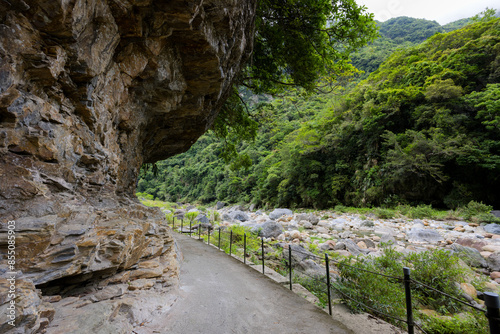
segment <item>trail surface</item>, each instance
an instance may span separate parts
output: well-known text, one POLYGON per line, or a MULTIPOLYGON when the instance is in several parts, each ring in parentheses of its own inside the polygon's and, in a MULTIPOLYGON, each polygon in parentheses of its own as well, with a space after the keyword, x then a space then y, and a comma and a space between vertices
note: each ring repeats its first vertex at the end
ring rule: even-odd
POLYGON ((330 333, 341 334, 354 333, 317 307, 248 266, 216 249, 184 235, 175 234, 184 257, 181 267, 180 299, 173 305, 163 322, 165 326, 161 333, 192 334, 214 334, 243 333, 256 334, 267 333, 272 334, 313 333, 317 334, 330 333))

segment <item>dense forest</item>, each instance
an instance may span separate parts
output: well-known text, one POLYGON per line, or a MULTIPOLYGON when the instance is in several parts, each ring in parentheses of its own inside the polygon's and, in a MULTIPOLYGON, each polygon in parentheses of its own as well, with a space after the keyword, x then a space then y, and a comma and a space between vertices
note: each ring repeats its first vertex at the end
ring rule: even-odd
POLYGON ((228 138, 221 140, 212 133, 205 134, 188 152, 158 163, 152 168, 144 167, 136 189, 163 200, 212 202, 218 200, 233 202, 252 202, 262 207, 280 206, 325 208, 341 204, 355 206, 391 206, 399 203, 418 204, 431 204, 436 207, 456 208, 474 199, 500 208, 500 80, 500 19, 493 18, 458 21, 447 26, 441 26, 435 22, 401 17, 378 24, 381 37, 352 57, 353 65, 366 72, 354 83, 342 85, 327 93, 307 95, 298 89, 273 96, 251 96, 245 91, 240 94, 247 102, 250 115, 260 124, 255 141, 242 141, 237 145, 238 157, 227 163, 222 159, 228 138))

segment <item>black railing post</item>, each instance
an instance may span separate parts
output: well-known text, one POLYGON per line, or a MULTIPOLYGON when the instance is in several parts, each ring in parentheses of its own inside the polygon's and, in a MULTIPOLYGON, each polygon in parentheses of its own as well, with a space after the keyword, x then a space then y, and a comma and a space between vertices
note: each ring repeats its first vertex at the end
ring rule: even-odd
POLYGON ((495 334, 500 333, 500 299, 498 295, 494 293, 488 292, 484 292, 484 297, 485 305, 487 308, 486 316, 487 316, 489 323, 490 330, 490 334, 495 334))
POLYGON ((265 273, 265 269, 263 268, 265 268, 264 255, 264 239, 262 236, 261 240, 261 244, 262 256, 262 271, 263 275, 265 273))
POLYGON ((220 251, 221 248, 221 229, 219 226, 218 241, 218 247, 220 251))
POLYGON ((408 330, 408 334, 414 334, 414 327, 412 311, 411 293, 410 280, 410 270, 407 266, 403 268, 404 276, 404 282, 406 299, 407 317, 408 330))
POLYGON ((199 236, 198 240, 201 240, 201 224, 199 221, 198 228, 198 238, 199 236))
POLYGON ((231 229, 230 234, 230 241, 229 254, 231 257, 232 253, 232 240, 233 232, 231 229))
POLYGON ((190 225, 189 234, 191 238, 192 235, 192 221, 190 218, 190 225))
POLYGON ((181 220, 181 235, 183 232, 183 217, 181 220))
POLYGON ((246 264, 246 233, 244 233, 244 255, 243 253, 244 264, 246 264))
POLYGON ((288 264, 289 262, 289 278, 290 284, 289 282, 290 288, 291 291, 292 289, 292 251, 291 244, 289 244, 288 247, 288 251, 289 259, 288 264))
POLYGON ((330 317, 332 314, 331 293, 331 285, 329 267, 329 260, 328 255, 326 252, 325 255, 326 271, 327 287, 328 293, 327 291, 328 301, 329 311, 330 317))
POLYGON ((207 244, 210 245, 210 227, 208 227, 208 240, 207 244))
POLYGON ((173 225, 172 230, 175 231, 175 216, 172 217, 173 225))

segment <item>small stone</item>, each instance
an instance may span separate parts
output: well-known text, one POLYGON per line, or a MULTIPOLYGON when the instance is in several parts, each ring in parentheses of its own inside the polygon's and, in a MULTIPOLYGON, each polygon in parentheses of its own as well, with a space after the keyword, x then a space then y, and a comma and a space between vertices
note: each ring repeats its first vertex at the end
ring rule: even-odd
POLYGON ((365 242, 363 241, 361 241, 357 243, 357 246, 361 248, 362 249, 366 249, 368 248, 365 242))
POLYGON ((382 239, 378 236, 373 236, 372 239, 373 241, 378 242, 382 239))
POLYGON ((289 232, 290 238, 295 239, 301 238, 300 237, 300 232, 298 230, 294 230, 289 232))
POLYGON ((493 234, 489 233, 484 234, 484 237, 487 238, 492 238, 493 236, 493 234))
POLYGON ((473 298, 477 298, 477 291, 474 286, 473 286, 469 283, 461 283, 460 286, 463 291, 468 295, 473 298))
POLYGON ((494 280, 498 278, 500 278, 500 272, 496 271, 495 271, 490 274, 490 278, 494 280))
POLYGON ((482 249, 484 251, 488 251, 493 253, 498 252, 500 252, 500 245, 496 246, 498 245, 485 245, 487 246, 483 246, 482 249))
POLYGON ((492 254, 493 254, 492 252, 484 251, 479 253, 482 255, 481 256, 485 257, 483 258, 487 258, 492 254))

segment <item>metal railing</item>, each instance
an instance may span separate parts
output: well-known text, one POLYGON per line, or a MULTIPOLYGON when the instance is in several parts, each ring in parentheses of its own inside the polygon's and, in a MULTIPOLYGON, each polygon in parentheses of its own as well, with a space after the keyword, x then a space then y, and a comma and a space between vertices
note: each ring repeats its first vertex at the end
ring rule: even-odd
MULTIPOLYGON (((329 314, 332 315, 332 292, 340 294, 344 298, 350 300, 366 309, 381 316, 400 322, 406 323, 409 334, 413 334, 416 326, 422 333, 426 333, 424 329, 414 321, 413 316, 412 295, 411 291, 412 287, 425 288, 435 292, 484 314, 488 320, 490 334, 496 334, 500 333, 500 299, 497 293, 484 292, 484 300, 486 309, 480 308, 476 306, 434 288, 426 284, 411 278, 411 268, 403 267, 403 277, 394 276, 368 270, 330 259, 327 253, 324 254, 324 258, 309 252, 304 252, 297 249, 293 250, 292 243, 286 243, 283 248, 288 248, 288 253, 286 264, 289 277, 289 289, 293 290, 292 282, 293 262, 292 252, 304 255, 310 258, 317 260, 325 266, 324 280, 304 272, 300 274, 306 276, 310 279, 325 286, 327 297, 329 314), (377 309, 353 298, 333 284, 330 275, 330 264, 332 263, 338 267, 343 266, 349 267, 355 270, 391 279, 404 284, 406 311, 406 319, 399 318, 377 309)), ((192 219, 189 223, 189 231, 184 231, 184 220, 181 219, 179 232, 192 236, 194 229, 198 235, 198 240, 207 240, 207 244, 216 246, 220 250, 227 251, 230 256, 233 256, 233 245, 236 246, 235 237, 232 230, 225 231, 223 227, 218 227, 214 229, 210 224, 198 224, 194 226, 192 219), (206 230, 206 234, 201 235, 204 228, 206 230), (213 238, 216 233, 217 237, 213 238)), ((255 259, 260 259, 262 266, 262 273, 265 274, 265 259, 266 255, 265 250, 266 247, 264 238, 258 237, 260 245, 259 249, 255 248, 251 249, 254 255, 260 251, 260 257, 255 259)), ((249 253, 247 233, 243 233, 243 261, 246 265, 249 253)), ((176 220, 174 216, 172 224, 172 227, 175 232, 176 220)))

